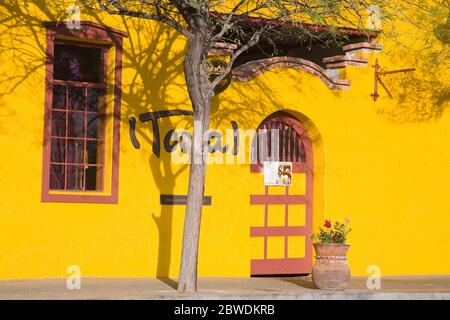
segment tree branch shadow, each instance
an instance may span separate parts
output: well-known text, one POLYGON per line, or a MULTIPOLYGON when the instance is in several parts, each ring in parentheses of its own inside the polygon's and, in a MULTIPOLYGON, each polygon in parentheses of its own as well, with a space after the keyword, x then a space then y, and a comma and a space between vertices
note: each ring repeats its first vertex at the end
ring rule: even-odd
MULTIPOLYGON (((393 97, 392 99, 387 98, 379 103, 378 112, 383 118, 395 123, 412 123, 433 121, 438 120, 449 106, 450 86, 448 79, 450 72, 450 56, 449 43, 439 34, 438 30, 445 29, 448 37, 449 23, 449 11, 439 4, 435 4, 431 12, 423 12, 419 11, 408 13, 410 21, 408 28, 399 29, 397 25, 392 25, 386 32, 388 46, 383 47, 383 54, 387 56, 385 61, 398 61, 402 64, 391 69, 416 68, 414 72, 387 75, 382 78, 393 97)), ((382 95, 386 97, 389 94, 380 88, 382 95)))
MULTIPOLYGON (((184 78, 179 79, 183 72, 182 61, 186 48, 180 42, 180 35, 164 25, 143 20, 119 18, 122 26, 133 36, 123 40, 128 42, 123 53, 123 73, 126 78, 122 86, 121 126, 129 127, 128 117, 151 111, 174 109, 190 109, 190 103, 187 95, 177 94, 177 99, 171 99, 173 92, 185 91, 184 78)), ((0 103, 3 107, 0 116, 3 123, 7 119, 20 119, 18 110, 4 102, 3 98, 9 98, 26 90, 32 95, 42 98, 43 85, 36 85, 45 83, 45 63, 46 59, 45 30, 42 21, 57 21, 57 16, 51 13, 44 1, 36 0, 25 3, 7 0, 0 3, 0 19, 2 32, 0 36, 0 58, 13 61, 14 69, 0 69, 0 103)), ((157 276, 169 285, 175 287, 175 281, 168 278, 172 265, 172 241, 173 207, 162 205, 159 213, 150 212, 151 219, 156 224, 159 234, 158 249, 157 276)), ((173 168, 170 157, 158 157, 151 155, 147 161, 155 184, 160 193, 173 194, 176 178, 186 170, 188 166, 183 166, 176 171, 173 168)), ((152 140, 148 123, 139 123, 136 133, 141 141, 151 144, 152 140)), ((185 119, 179 117, 158 119, 161 131, 176 127, 178 123, 185 119)), ((103 24, 102 16, 92 12, 90 17, 99 24, 103 24)), ((121 153, 130 149, 122 147, 132 142, 124 136, 122 142, 121 153)), ((148 192, 150 198, 152 191, 150 187, 140 192, 148 192)), ((106 114, 109 122, 114 114, 106 114)), ((23 109, 19 112, 27 112, 23 109)))

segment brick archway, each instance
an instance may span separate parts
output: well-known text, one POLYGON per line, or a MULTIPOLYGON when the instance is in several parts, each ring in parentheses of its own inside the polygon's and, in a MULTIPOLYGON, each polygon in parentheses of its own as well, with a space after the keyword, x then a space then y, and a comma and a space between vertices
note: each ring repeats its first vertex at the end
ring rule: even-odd
MULTIPOLYGON (((290 114, 283 112, 276 112, 264 120, 257 129, 267 131, 269 137, 271 130, 278 129, 279 137, 278 155, 279 161, 293 162, 293 183, 292 187, 268 186, 260 186, 264 179, 254 176, 258 182, 252 186, 250 200, 252 207, 252 216, 256 216, 258 223, 250 225, 250 233, 252 244, 252 251, 257 253, 251 258, 251 275, 307 274, 311 272, 312 260, 312 243, 310 237, 312 230, 313 204, 313 150, 311 141, 305 128, 300 121, 290 114)), ((263 162, 272 155, 269 139, 260 141, 257 134, 253 142, 253 146, 260 155, 251 166, 252 175, 258 175, 262 178, 263 162)))

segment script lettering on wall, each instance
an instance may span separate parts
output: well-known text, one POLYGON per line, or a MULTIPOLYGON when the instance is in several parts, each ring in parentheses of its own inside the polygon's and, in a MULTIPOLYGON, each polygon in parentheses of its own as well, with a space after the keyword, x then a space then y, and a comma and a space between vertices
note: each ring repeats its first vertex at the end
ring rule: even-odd
MULTIPOLYGON (((192 116, 193 112, 189 110, 161 110, 163 111, 148 112, 140 114, 139 117, 140 122, 145 123, 151 121, 152 125, 153 136, 152 149, 154 154, 160 158, 161 148, 160 142, 161 138, 159 126, 157 120, 160 118, 185 115, 192 116)), ((170 153, 175 151, 178 145, 180 147, 182 152, 186 153, 189 151, 188 144, 192 139, 191 135, 187 130, 183 130, 181 133, 176 131, 175 129, 170 129, 165 135, 163 141, 163 146, 165 151, 170 153)), ((222 146, 223 135, 218 130, 210 130, 208 134, 208 152, 213 153, 217 152, 226 153, 229 149, 229 145, 222 146)), ((131 142, 134 148, 139 149, 140 145, 136 135, 136 128, 137 122, 135 117, 129 117, 129 132, 131 142)), ((231 121, 231 125, 233 130, 233 147, 231 151, 233 155, 237 155, 239 151, 239 132, 237 123, 235 121, 231 121)))

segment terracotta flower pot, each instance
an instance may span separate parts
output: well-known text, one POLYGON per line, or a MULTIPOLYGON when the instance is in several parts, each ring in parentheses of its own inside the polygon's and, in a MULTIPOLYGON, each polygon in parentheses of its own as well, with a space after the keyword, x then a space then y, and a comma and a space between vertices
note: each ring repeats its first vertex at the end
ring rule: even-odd
POLYGON ((326 290, 344 290, 347 286, 351 276, 350 270, 347 261, 347 252, 349 248, 349 244, 327 243, 313 243, 316 253, 316 260, 312 270, 312 278, 316 288, 326 290))

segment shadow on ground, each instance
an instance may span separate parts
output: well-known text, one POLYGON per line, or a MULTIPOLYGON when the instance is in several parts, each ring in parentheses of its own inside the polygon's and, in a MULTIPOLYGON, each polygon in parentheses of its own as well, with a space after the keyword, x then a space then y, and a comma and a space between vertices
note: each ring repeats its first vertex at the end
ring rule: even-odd
POLYGON ((293 277, 285 278, 281 278, 279 279, 283 281, 306 289, 316 289, 316 288, 312 280, 311 276, 302 276, 298 277, 293 277))

